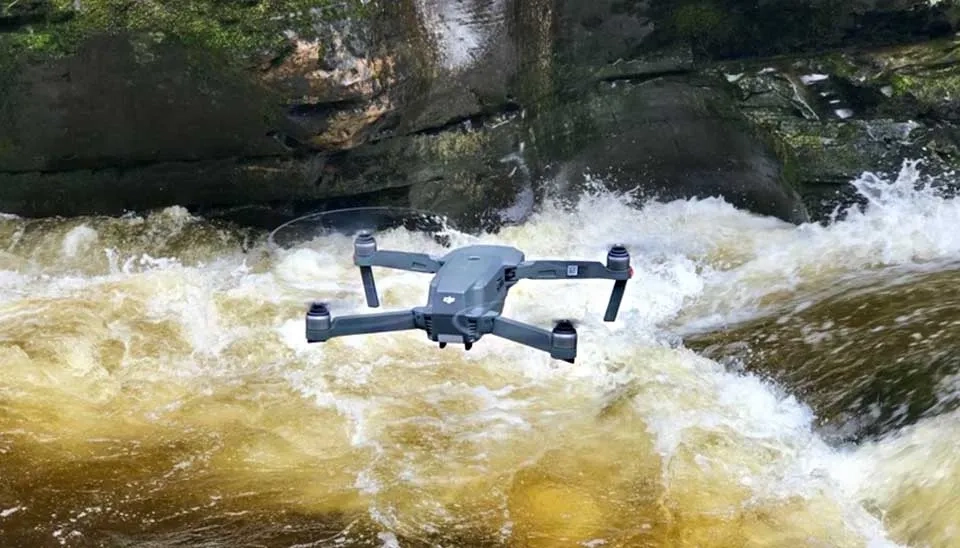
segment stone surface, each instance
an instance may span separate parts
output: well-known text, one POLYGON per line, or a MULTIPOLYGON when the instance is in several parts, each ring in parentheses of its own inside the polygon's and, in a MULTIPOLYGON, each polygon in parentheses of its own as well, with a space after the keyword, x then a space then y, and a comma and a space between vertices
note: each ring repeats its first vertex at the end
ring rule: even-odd
POLYGON ((741 207, 795 221, 809 218, 798 198, 843 183, 865 170, 890 169, 905 156, 925 155, 945 171, 956 163, 953 40, 928 41, 955 29, 958 9, 951 3, 792 0, 753 2, 742 0, 394 0, 278 0, 269 4, 255 1, 173 0, 161 4, 115 0, 33 0, 0 5, 0 134, 0 210, 29 215, 107 213, 177 204, 200 210, 272 207, 355 196, 369 202, 381 190, 392 204, 405 191, 407 204, 436 209, 474 227, 497 223, 501 212, 539 181, 560 174, 575 188, 585 170, 663 198, 720 195, 741 207), (804 75, 823 73, 830 78, 805 84, 804 75), (842 45, 852 47, 836 54, 820 50, 842 45))
POLYGON ((877 438, 929 417, 950 412, 960 407, 960 394, 942 390, 960 371, 960 360, 954 351, 957 331, 942 328, 953 320, 960 304, 955 271, 931 273, 890 274, 891 278, 850 280, 833 288, 829 295, 820 295, 812 306, 785 310, 770 316, 687 338, 684 344, 702 354, 774 381, 804 401, 816 413, 815 425, 829 441, 848 443, 877 438), (937 344, 921 343, 933 339, 937 344))
POLYGON ((709 72, 723 75, 737 91, 740 110, 759 128, 772 134, 778 142, 782 161, 793 174, 799 188, 813 198, 808 203, 818 217, 833 210, 838 199, 829 198, 821 208, 819 200, 838 191, 847 192, 847 183, 867 172, 896 174, 905 159, 922 159, 924 174, 936 177, 956 171, 960 166, 958 115, 958 96, 956 55, 957 39, 949 39, 871 50, 857 50, 812 56, 730 62, 712 67, 709 72))
POLYGON ((0 114, 0 164, 5 172, 52 171, 121 167, 173 161, 192 161, 233 156, 255 157, 283 153, 283 146, 267 134, 284 121, 269 92, 245 79, 218 67, 215 58, 186 50, 178 44, 167 41, 140 45, 128 35, 101 35, 84 42, 76 54, 25 67, 7 88, 0 114))
POLYGON ((782 169, 775 149, 764 135, 757 132, 735 106, 734 97, 715 79, 692 75, 660 77, 636 82, 627 80, 602 83, 573 108, 566 106, 563 113, 549 113, 539 133, 538 149, 545 149, 558 177, 569 186, 568 192, 580 192, 586 174, 619 190, 639 189, 645 198, 656 197, 665 200, 681 198, 721 196, 740 208, 797 222, 807 221, 808 216, 798 193, 782 169))

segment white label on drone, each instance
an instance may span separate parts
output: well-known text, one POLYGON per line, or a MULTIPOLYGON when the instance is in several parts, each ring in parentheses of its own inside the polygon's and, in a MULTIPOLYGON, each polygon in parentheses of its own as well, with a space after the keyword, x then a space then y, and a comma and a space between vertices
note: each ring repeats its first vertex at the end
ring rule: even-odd
POLYGON ((452 304, 456 300, 454 297, 450 296, 446 296, 441 300, 446 304, 452 304))
POLYGON ((568 265, 567 268, 567 276, 577 276, 578 274, 578 265, 568 265))

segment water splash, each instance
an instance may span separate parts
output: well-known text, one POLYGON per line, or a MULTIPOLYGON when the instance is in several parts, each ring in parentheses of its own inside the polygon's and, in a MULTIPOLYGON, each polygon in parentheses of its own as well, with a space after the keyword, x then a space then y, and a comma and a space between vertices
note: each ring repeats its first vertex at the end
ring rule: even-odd
MULTIPOLYGON (((122 530, 135 539, 218 537, 203 526, 213 518, 227 531, 258 531, 265 544, 290 534, 298 543, 321 537, 343 542, 424 542, 553 545, 569 542, 645 545, 776 545, 893 546, 895 541, 947 546, 952 534, 945 509, 933 519, 903 510, 912 502, 931 510, 953 495, 934 489, 915 499, 911 486, 930 485, 952 461, 938 449, 958 440, 952 430, 929 421, 917 427, 941 433, 850 450, 833 449, 813 432, 811 410, 778 386, 696 355, 663 332, 790 304, 883 264, 918 264, 958 258, 951 226, 958 209, 953 200, 925 190, 888 192, 914 175, 875 186, 880 198, 828 227, 792 225, 738 211, 719 199, 629 205, 629 195, 590 192, 574 204, 547 203, 524 224, 479 237, 450 232, 450 244, 501 243, 520 247, 530 258, 602 259, 611 243, 625 243, 633 252, 635 272, 615 324, 600 322, 610 289, 605 281, 520 282, 512 292, 504 313, 543 326, 556 317, 581 318, 578 365, 557 364, 541 352, 490 337, 470 351, 439 350, 418 332, 344 338, 313 346, 302 340, 304 303, 322 297, 339 313, 366 311, 349 235, 331 234, 280 251, 261 244, 238 250, 239 237, 188 219, 178 230, 143 232, 142 222, 88 219, 35 230, 29 241, 8 231, 17 259, 8 268, 0 314, 0 347, 6 372, 0 384, 0 468, 15 498, 2 508, 28 508, 2 517, 13 542, 41 544, 61 530, 80 530, 88 539, 104 530, 122 530), (155 259, 111 269, 97 251, 115 251, 120 266, 141 255, 155 259), (321 535, 291 515, 329 524, 335 531, 321 535), (901 447, 911 447, 912 473, 898 470, 901 447), (55 499, 32 487, 37 483, 69 488, 55 499), (75 518, 105 496, 110 509, 75 518), (170 241, 190 242, 188 259, 170 241), (880 470, 891 480, 880 486, 872 478, 880 470), (22 479, 27 468, 41 479, 22 479)), ((428 276, 385 269, 377 274, 384 309, 422 304, 428 276)), ((377 235, 380 247, 442 253, 446 248, 430 236, 395 227, 377 235)))
POLYGON ((960 259, 960 235, 953 229, 960 221, 960 202, 949 193, 943 185, 923 177, 917 161, 906 161, 895 178, 889 179, 867 172, 852 183, 866 203, 849 208, 842 219, 826 225, 811 223, 796 227, 764 218, 755 218, 732 211, 723 203, 696 202, 695 208, 706 219, 720 219, 709 233, 703 226, 683 225, 677 228, 676 239, 689 238, 698 242, 704 281, 704 297, 684 311, 681 330, 695 332, 780 312, 805 299, 818 299, 867 281, 889 268, 937 270, 960 259))

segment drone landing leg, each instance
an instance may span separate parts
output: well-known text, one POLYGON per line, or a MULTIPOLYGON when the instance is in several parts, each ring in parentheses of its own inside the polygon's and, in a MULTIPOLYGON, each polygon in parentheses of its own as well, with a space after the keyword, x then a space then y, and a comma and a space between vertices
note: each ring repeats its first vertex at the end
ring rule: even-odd
POLYGON ((313 305, 307 315, 306 328, 306 336, 308 343, 323 342, 335 337, 400 331, 417 329, 416 318, 414 310, 404 310, 362 315, 349 315, 331 318, 329 311, 325 305, 313 305))
POLYGON ((493 327, 491 333, 502 338, 549 353, 554 358, 573 363, 576 356, 576 331, 569 322, 559 322, 552 332, 535 326, 498 316, 493 319, 493 327))

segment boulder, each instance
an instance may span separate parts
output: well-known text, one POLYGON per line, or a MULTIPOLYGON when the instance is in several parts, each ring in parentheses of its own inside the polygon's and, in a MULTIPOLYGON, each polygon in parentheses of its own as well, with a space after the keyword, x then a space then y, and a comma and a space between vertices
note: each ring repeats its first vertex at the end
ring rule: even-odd
POLYGON ((569 193, 579 193, 588 176, 618 190, 638 189, 643 198, 671 199, 722 197, 739 208, 796 222, 808 221, 808 216, 799 194, 782 168, 775 149, 768 137, 756 130, 734 106, 734 97, 721 81, 694 75, 673 75, 637 81, 623 80, 602 83, 573 106, 565 104, 562 112, 548 113, 538 131, 537 149, 546 152, 546 161, 554 165, 552 171, 569 193))
POLYGON ((888 278, 834 286, 832 293, 806 309, 791 310, 713 332, 694 335, 684 340, 687 346, 703 354, 774 381, 812 407, 820 433, 832 442, 855 443, 875 439, 932 416, 948 413, 960 407, 960 394, 950 385, 960 372, 960 359, 952 350, 959 333, 946 328, 960 307, 960 293, 957 289, 955 271, 935 273, 890 274, 888 278))
POLYGON ((430 204, 446 194, 447 213, 476 210, 478 203, 454 206, 452 196, 474 195, 485 201, 495 188, 457 186, 468 171, 471 186, 485 179, 475 168, 450 168, 464 176, 435 177, 422 163, 493 165, 517 143, 482 158, 471 143, 497 141, 497 135, 467 136, 460 128, 518 110, 508 88, 515 83, 518 63, 514 34, 538 23, 535 16, 518 28, 514 12, 506 2, 403 1, 378 3, 353 0, 344 4, 288 0, 269 5, 246 1, 227 5, 211 1, 127 5, 119 0, 92 0, 74 5, 39 2, 30 15, 6 16, 10 32, 0 34, 0 46, 10 53, 0 64, 0 210, 34 216, 61 214, 112 213, 177 204, 208 210, 258 204, 277 204, 357 196, 433 181, 432 186, 412 192, 412 202, 430 204), (354 155, 351 151, 368 143, 370 147, 354 155))

